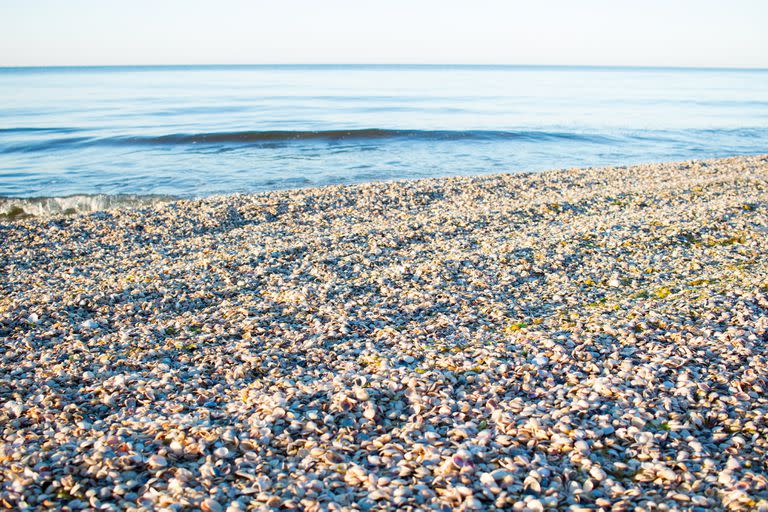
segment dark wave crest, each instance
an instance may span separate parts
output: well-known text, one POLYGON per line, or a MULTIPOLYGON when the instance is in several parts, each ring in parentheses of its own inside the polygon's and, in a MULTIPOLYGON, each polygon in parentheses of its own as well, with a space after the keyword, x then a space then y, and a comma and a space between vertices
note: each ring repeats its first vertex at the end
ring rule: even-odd
POLYGON ((377 141, 411 140, 418 141, 488 141, 511 140, 542 141, 577 141, 597 143, 610 143, 616 139, 604 135, 569 132, 477 130, 406 130, 370 128, 364 129, 305 131, 252 131, 197 133, 188 134, 182 133, 153 136, 132 136, 96 137, 80 136, 31 141, 27 143, 13 143, 0 148, 0 152, 31 152, 89 146, 155 145, 160 146, 187 145, 238 145, 322 141, 354 141, 358 140, 377 141))
POLYGON ((71 133, 79 131, 77 128, 57 127, 16 127, 12 128, 0 128, 0 134, 5 133, 71 133))
POLYGON ((476 141, 480 142, 517 141, 529 143, 566 143, 573 142, 600 145, 612 145, 630 142, 666 142, 705 141, 714 136, 742 139, 768 139, 768 129, 764 127, 745 127, 728 129, 654 130, 609 133, 527 130, 440 130, 384 129, 380 128, 294 131, 246 131, 199 133, 181 133, 141 136, 137 135, 97 136, 71 128, 25 128, 0 130, 0 134, 12 132, 46 134, 57 134, 52 137, 31 137, 27 140, 17 138, 4 143, 0 136, 0 153, 26 153, 94 147, 125 146, 190 146, 220 148, 234 148, 239 146, 270 147, 292 144, 321 142, 330 143, 363 141, 374 142, 409 142, 476 141), (64 134, 77 132, 69 137, 64 134))
POLYGON ((114 141, 131 144, 185 144, 228 143, 246 143, 266 141, 340 140, 414 139, 419 140, 489 140, 512 139, 537 139, 546 140, 561 139, 582 140, 587 139, 592 140, 596 137, 604 137, 595 135, 563 132, 529 131, 506 131, 472 130, 463 131, 447 130, 404 130, 369 128, 367 129, 309 131, 254 131, 184 134, 173 134, 154 137, 132 137, 124 138, 114 141))

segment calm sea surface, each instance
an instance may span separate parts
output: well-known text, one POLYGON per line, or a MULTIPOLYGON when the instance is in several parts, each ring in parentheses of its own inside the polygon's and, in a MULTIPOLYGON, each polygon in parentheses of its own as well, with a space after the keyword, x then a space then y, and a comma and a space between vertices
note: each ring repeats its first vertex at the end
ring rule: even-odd
POLYGON ((737 70, 464 66, 225 66, 217 67, 33 68, 0 68, 0 197, 58 197, 76 194, 151 194, 191 196, 379 180, 542 170, 556 168, 703 158, 768 152, 768 70, 737 70))

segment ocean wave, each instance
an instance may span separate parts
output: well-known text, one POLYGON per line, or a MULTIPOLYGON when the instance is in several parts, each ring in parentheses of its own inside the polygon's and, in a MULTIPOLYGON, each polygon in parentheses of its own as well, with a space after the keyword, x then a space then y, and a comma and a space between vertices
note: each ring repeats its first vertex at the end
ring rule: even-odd
POLYGON ((606 140, 611 138, 602 135, 565 132, 531 131, 467 130, 405 130, 370 128, 366 129, 305 131, 254 131, 187 134, 177 134, 154 137, 142 137, 122 139, 126 143, 164 144, 181 144, 243 142, 309 140, 409 139, 424 140, 501 140, 505 139, 548 140, 560 139, 577 140, 606 140))
POLYGON ((50 133, 72 133, 80 131, 78 128, 62 127, 14 127, 12 128, 0 128, 0 134, 30 133, 41 133, 45 134, 50 133))
MULTIPOLYGON (((13 140, 0 145, 0 153, 16 153, 37 152, 88 147, 131 146, 182 146, 219 147, 256 146, 271 147, 275 144, 285 145, 291 143, 376 141, 387 142, 431 142, 464 141, 492 142, 497 141, 546 142, 577 142, 595 144, 614 144, 632 141, 685 141, 714 136, 724 136, 753 139, 768 138, 768 127, 743 127, 742 128, 620 131, 605 133, 574 131, 514 130, 431 130, 374 128, 322 130, 285 130, 179 133, 155 135, 90 136, 81 131, 77 136, 22 140, 13 140)), ((0 132, 42 132, 62 134, 79 131, 72 128, 20 128, 0 130, 0 132)))
POLYGON ((618 140, 613 136, 591 133, 525 130, 519 131, 487 130, 409 130, 368 128, 360 129, 281 131, 251 131, 196 133, 179 133, 150 136, 130 136, 90 137, 82 135, 74 137, 60 137, 42 141, 38 139, 27 142, 13 142, 0 147, 0 153, 31 152, 89 146, 148 146, 205 145, 254 145, 281 142, 286 143, 308 141, 354 141, 358 140, 375 141, 411 140, 416 141, 489 141, 512 140, 539 141, 570 141, 600 143, 610 143, 618 140))
POLYGON ((31 217, 85 213, 124 207, 138 207, 159 204, 175 200, 174 196, 157 195, 119 194, 115 195, 103 194, 81 194, 63 197, 38 197, 28 198, 0 197, 0 220, 16 220, 31 217))

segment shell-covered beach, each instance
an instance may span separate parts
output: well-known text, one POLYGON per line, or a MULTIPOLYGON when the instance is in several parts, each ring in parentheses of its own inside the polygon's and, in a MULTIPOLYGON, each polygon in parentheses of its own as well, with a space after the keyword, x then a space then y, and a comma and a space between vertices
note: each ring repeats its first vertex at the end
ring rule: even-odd
POLYGON ((148 207, 0 223, 0 507, 17 510, 338 510, 451 509, 768 510, 768 156, 622 167, 368 184, 217 197, 148 207))

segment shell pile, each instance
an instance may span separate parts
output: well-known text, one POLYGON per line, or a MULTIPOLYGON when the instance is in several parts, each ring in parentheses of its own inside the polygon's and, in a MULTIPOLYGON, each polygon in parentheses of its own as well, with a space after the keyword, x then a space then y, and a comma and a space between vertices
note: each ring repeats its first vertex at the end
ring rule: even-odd
POLYGON ((666 164, 356 185, 213 198, 76 216, 26 219, 0 225, 0 506, 11 509, 108 510, 428 510, 768 510, 768 156, 666 164))

